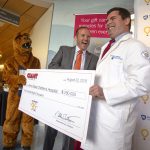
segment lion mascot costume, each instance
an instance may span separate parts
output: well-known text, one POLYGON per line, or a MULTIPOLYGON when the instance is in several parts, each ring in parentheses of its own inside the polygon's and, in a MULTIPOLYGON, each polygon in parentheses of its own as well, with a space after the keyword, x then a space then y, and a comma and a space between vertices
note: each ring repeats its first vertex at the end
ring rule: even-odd
POLYGON ((18 110, 18 107, 20 99, 20 90, 22 86, 26 84, 26 79, 24 75, 19 73, 23 70, 30 69, 40 69, 40 63, 39 59, 33 56, 32 53, 32 49, 31 44, 32 42, 30 38, 28 33, 18 33, 15 37, 13 41, 14 55, 7 60, 4 65, 3 76, 3 80, 7 83, 9 87, 9 91, 7 100, 6 119, 3 126, 3 150, 15 150, 15 148, 17 140, 17 136, 20 130, 20 124, 22 132, 21 137, 21 146, 23 150, 30 150, 33 138, 34 120, 33 118, 22 112, 18 110))

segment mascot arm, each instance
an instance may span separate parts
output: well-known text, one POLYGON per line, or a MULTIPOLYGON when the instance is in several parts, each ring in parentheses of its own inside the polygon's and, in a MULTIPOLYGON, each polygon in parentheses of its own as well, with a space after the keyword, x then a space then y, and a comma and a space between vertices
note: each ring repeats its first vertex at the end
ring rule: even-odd
POLYGON ((20 85, 25 85, 26 83, 26 79, 24 75, 19 75, 18 77, 17 84, 20 85))
POLYGON ((41 66, 39 58, 38 61, 37 69, 41 69, 41 66))
POLYGON ((41 69, 41 64, 39 58, 38 60, 38 68, 36 69, 41 69))
POLYGON ((32 63, 33 64, 31 68, 29 69, 41 69, 41 67, 40 60, 38 58, 34 57, 34 59, 32 63))
POLYGON ((21 75, 18 74, 18 72, 13 65, 5 63, 7 64, 4 65, 3 76, 3 80, 8 84, 10 88, 19 88, 20 85, 25 85, 26 84, 26 80, 25 76, 21 75))

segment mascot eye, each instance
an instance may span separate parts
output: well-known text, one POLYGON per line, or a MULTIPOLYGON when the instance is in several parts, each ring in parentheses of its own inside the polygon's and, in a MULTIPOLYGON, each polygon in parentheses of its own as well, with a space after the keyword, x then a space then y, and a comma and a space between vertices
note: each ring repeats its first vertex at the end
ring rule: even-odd
POLYGON ((23 36, 23 39, 25 40, 29 40, 31 39, 27 36, 23 36))

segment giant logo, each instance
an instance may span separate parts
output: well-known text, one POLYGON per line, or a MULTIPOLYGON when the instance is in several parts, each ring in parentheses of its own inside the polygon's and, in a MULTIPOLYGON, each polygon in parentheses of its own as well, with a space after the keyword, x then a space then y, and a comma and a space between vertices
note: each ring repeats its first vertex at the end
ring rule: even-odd
POLYGON ((37 79, 38 73, 28 73, 27 76, 28 79, 37 79))

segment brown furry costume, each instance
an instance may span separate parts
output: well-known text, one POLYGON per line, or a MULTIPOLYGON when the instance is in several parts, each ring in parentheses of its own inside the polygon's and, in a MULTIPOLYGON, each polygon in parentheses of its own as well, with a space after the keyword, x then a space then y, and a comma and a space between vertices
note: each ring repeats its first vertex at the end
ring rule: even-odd
POLYGON ((14 56, 8 59, 4 65, 3 76, 4 81, 9 85, 9 92, 7 102, 6 119, 3 126, 3 143, 4 147, 15 147, 16 142, 18 133, 19 133, 20 128, 20 124, 21 124, 22 130, 21 145, 25 147, 30 147, 32 143, 34 121, 34 119, 26 114, 18 110, 18 107, 20 98, 18 94, 18 91, 19 87, 26 84, 26 80, 24 76, 25 75, 19 75, 19 70, 22 69, 39 69, 40 67, 40 63, 39 59, 38 59, 32 55, 31 40, 29 36, 29 34, 25 33, 24 34, 18 33, 18 35, 14 38, 13 43, 14 52, 14 56))

